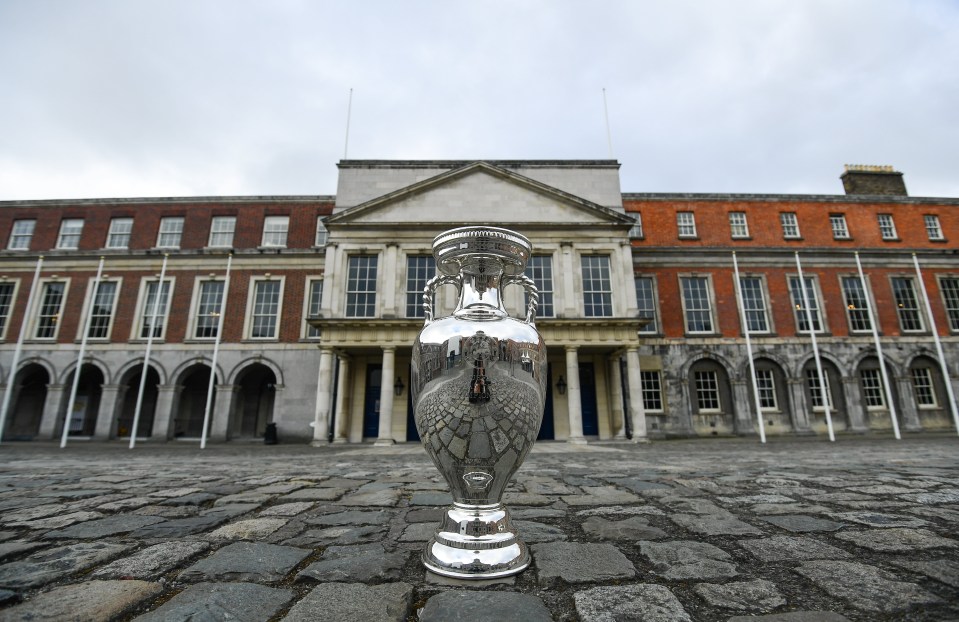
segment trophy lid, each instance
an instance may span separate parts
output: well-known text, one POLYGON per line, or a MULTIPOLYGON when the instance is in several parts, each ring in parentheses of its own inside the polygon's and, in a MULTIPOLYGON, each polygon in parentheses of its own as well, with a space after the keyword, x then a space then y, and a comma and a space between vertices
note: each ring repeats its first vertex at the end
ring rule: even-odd
POLYGON ((433 254, 436 260, 438 272, 449 275, 458 275, 461 271, 474 272, 491 272, 495 270, 494 266, 486 267, 492 263, 508 275, 522 274, 529 259, 532 248, 530 241, 524 236, 508 229, 488 226, 469 226, 449 230, 436 237, 433 242, 433 254))

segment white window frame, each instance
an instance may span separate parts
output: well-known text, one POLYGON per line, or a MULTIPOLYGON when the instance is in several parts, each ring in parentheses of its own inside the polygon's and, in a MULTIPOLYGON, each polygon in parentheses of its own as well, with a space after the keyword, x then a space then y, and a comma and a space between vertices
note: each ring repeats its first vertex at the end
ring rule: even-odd
POLYGON ((250 278, 246 317, 244 327, 244 338, 249 341, 264 342, 279 341, 282 329, 282 322, 283 302, 285 287, 285 276, 264 276, 254 276, 250 278), (256 296, 258 284, 264 282, 279 282, 277 306, 275 317, 275 333, 271 336, 262 336, 254 337, 252 333, 254 326, 254 314, 256 303, 256 296))
POLYGON ((938 274, 937 278, 941 299, 946 315, 949 330, 953 333, 959 332, 959 274, 938 274))
POLYGON ((321 337, 319 329, 313 327, 306 322, 306 318, 316 315, 322 310, 322 304, 323 298, 326 294, 325 289, 326 285, 323 275, 308 275, 305 279, 304 297, 303 306, 303 330, 301 336, 302 339, 316 340, 321 337), (320 298, 317 302, 316 313, 310 313, 313 309, 313 302, 312 298, 314 285, 319 283, 320 291, 320 298))
POLYGON ((48 337, 38 337, 37 332, 40 327, 40 315, 44 302, 44 293, 48 284, 55 283, 60 283, 64 284, 63 294, 61 300, 57 317, 62 317, 64 308, 69 295, 71 280, 69 277, 65 277, 51 278, 41 278, 38 283, 38 293, 33 308, 29 314, 29 321, 28 334, 31 341, 42 342, 53 342, 57 341, 62 323, 58 320, 55 325, 53 335, 48 337))
POLYGON ((344 316, 350 318, 370 318, 378 316, 380 300, 378 294, 380 279, 380 257, 375 253, 358 253, 346 255, 346 263, 344 310, 344 316), (367 264, 367 274, 369 271, 369 267, 372 266, 374 273, 372 280, 367 276, 358 280, 358 285, 361 280, 364 285, 368 284, 372 286, 367 289, 350 289, 351 283, 350 278, 351 262, 363 258, 370 260, 367 264), (359 315, 351 314, 350 301, 350 296, 361 296, 365 299, 362 305, 364 312, 369 305, 367 297, 372 295, 372 313, 359 315))
POLYGON ((910 378, 917 407, 922 410, 930 410, 939 408, 938 398, 936 393, 935 380, 933 375, 933 371, 930 367, 922 366, 910 367, 910 378), (926 390, 931 398, 931 402, 923 403, 920 399, 920 390, 926 390), (917 372, 921 372, 923 384, 922 388, 918 382, 917 372))
MULTIPOLYGON (((549 268, 548 283, 543 276, 536 277, 530 274, 533 266, 528 264, 526 270, 526 275, 533 279, 539 291, 540 301, 536 314, 537 318, 542 318, 555 317, 555 303, 554 256, 549 253, 539 253, 532 255, 530 259, 534 257, 541 257, 547 260, 549 268)), ((528 296, 524 295, 523 316, 525 316, 525 310, 528 304, 528 296)))
POLYGON ((929 241, 943 241, 945 240, 938 215, 932 214, 926 214, 924 217, 924 224, 929 241))
POLYGON ((678 234, 678 238, 692 239, 698 237, 697 232, 695 218, 695 213, 690 211, 681 211, 676 213, 676 219, 678 234))
POLYGON ((61 250, 77 250, 82 236, 84 225, 84 218, 65 218, 61 220, 56 249, 61 250), (68 246, 67 238, 76 239, 76 243, 72 246, 68 246), (75 233, 71 228, 76 229, 75 233))
POLYGON ((722 395, 719 379, 719 373, 714 369, 707 369, 705 370, 695 370, 693 373, 693 381, 695 389, 695 396, 697 409, 696 412, 700 414, 714 414, 723 412, 722 395), (706 388, 709 392, 715 392, 715 399, 717 406, 716 408, 703 408, 701 405, 700 395, 703 390, 700 385, 700 375, 705 376, 711 376, 714 387, 706 388))
POLYGON ((879 368, 867 368, 859 370, 859 378, 863 401, 869 411, 887 410, 885 390, 879 368))
POLYGON ((766 326, 765 330, 750 330, 750 335, 765 335, 774 333, 773 320, 772 314, 770 311, 770 302, 765 275, 759 274, 754 274, 744 273, 740 275, 740 292, 742 292, 743 316, 740 323, 744 335, 748 324, 748 315, 750 312, 755 313, 761 313, 766 326), (759 281, 759 294, 761 298, 762 309, 754 309, 746 308, 746 299, 745 290, 742 286, 742 280, 747 279, 755 279, 759 281))
POLYGON ((184 226, 185 218, 181 216, 168 216, 161 218, 156 243, 156 248, 165 248, 176 249, 180 248, 184 226))
POLYGON ((759 399, 761 406, 761 411, 770 413, 781 412, 779 407, 776 383, 776 375, 773 369, 765 368, 758 368, 755 370, 756 376, 756 384, 759 394, 759 399), (763 405, 764 396, 770 397, 772 402, 772 406, 763 405))
POLYGON ((893 301, 895 305, 900 329, 902 333, 923 333, 927 331, 924 310, 921 302, 919 289, 913 276, 909 275, 894 275, 889 275, 890 289, 893 295, 893 301), (908 300, 900 299, 898 295, 901 289, 897 287, 896 282, 907 283, 909 288, 907 294, 911 296, 913 306, 909 307, 904 305, 908 300), (904 316, 911 313, 913 318, 918 324, 918 328, 907 328, 904 316))
POLYGON ((580 256, 580 278, 582 295, 581 300, 583 317, 613 317, 614 313, 613 288, 613 263, 610 254, 598 252, 594 253, 585 253, 580 256), (606 269, 605 279, 609 285, 604 289, 594 286, 594 282, 602 283, 603 275, 601 274, 599 279, 592 279, 592 266, 590 270, 590 275, 587 279, 586 266, 582 265, 587 261, 592 264, 595 258, 599 266, 606 269), (587 305, 587 294, 594 296, 601 296, 602 303, 587 305), (602 313, 587 313, 587 306, 594 310, 598 308, 602 313), (587 291, 587 282, 592 288, 587 291))
MULTIPOLYGON (((214 282, 223 284, 223 292, 228 295, 226 284, 225 276, 207 276, 197 276, 194 281, 193 292, 190 309, 190 319, 188 323, 188 330, 185 340, 199 342, 211 342, 216 340, 216 335, 210 336, 197 336, 197 332, 200 326, 200 308, 203 303, 202 297, 203 295, 202 288, 205 283, 214 282)), ((219 322, 219 315, 223 313, 225 309, 225 301, 221 298, 219 310, 219 314, 215 315, 216 321, 219 322)))
POLYGON ((892 214, 886 213, 877 214, 877 221, 882 239, 888 241, 894 241, 899 239, 893 216, 892 214))
POLYGON ((316 227, 314 245, 317 247, 323 247, 327 246, 329 238, 329 233, 323 221, 324 216, 318 216, 316 220, 316 227))
MULTIPOLYGON (((141 278, 138 294, 135 319, 130 340, 136 342, 146 342, 150 336, 143 336, 144 322, 147 313, 152 313, 152 308, 146 308, 148 297, 148 288, 150 283, 159 283, 159 278, 155 276, 141 278)), ((175 285, 176 277, 166 276, 163 282, 169 284, 169 294, 163 313, 157 316, 157 321, 162 322, 160 334, 153 337, 154 342, 165 341, 169 322, 169 314, 175 292, 175 285)), ((162 296, 162 286, 158 285, 157 296, 162 296)))
MULTIPOLYGON (((660 311, 660 306, 658 292, 658 281, 656 276, 651 274, 634 274, 634 283, 639 279, 648 279, 651 283, 652 310, 653 314, 652 321, 648 323, 638 331, 643 334, 657 334, 661 332, 660 311)), ((636 288, 637 296, 637 308, 641 313, 646 310, 639 307, 639 287, 636 288)))
POLYGON ((429 276, 420 283, 421 287, 416 287, 411 281, 412 277, 411 270, 411 260, 417 260, 424 259, 428 265, 430 260, 434 257, 430 254, 425 254, 410 253, 406 255, 406 265, 404 286, 403 305, 404 317, 419 319, 425 318, 425 310, 423 307, 423 290, 430 279, 438 274, 435 267, 435 259, 434 262, 434 271, 433 275, 429 276))
POLYGON ((634 223, 627 234, 630 239, 640 239, 645 238, 643 228, 642 217, 641 213, 633 213, 634 223))
POLYGON ((798 217, 796 212, 780 212, 780 222, 784 239, 801 239, 801 234, 798 223, 798 217))
POLYGON ((689 335, 714 335, 718 333, 718 326, 715 311, 715 298, 714 289, 712 281, 712 275, 708 274, 688 273, 678 274, 679 282, 679 291, 683 315, 685 333, 689 335), (690 329, 688 312, 692 311, 701 312, 705 309, 688 309, 685 295, 684 282, 687 279, 703 279, 706 283, 706 297, 709 307, 704 310, 708 312, 710 324, 709 330, 699 331, 690 329))
POLYGON ((221 215, 219 216, 213 216, 211 220, 210 231, 208 241, 208 248, 232 248, 234 243, 236 224, 236 215, 221 215), (220 236, 224 237, 228 235, 230 241, 221 243, 217 238, 220 236), (225 223, 229 223, 229 228, 217 227, 225 223))
POLYGON ((734 211, 728 213, 731 236, 734 239, 745 239, 750 237, 747 216, 746 212, 740 211, 734 211))
MULTIPOLYGON (((858 275, 839 275, 840 283, 840 289, 842 293, 846 315, 847 323, 850 334, 872 334, 872 321, 879 321, 875 313, 870 313, 870 309, 875 309, 871 292, 872 289, 867 276, 864 283, 858 275), (865 299, 865 303, 868 307, 864 309, 855 308, 850 301, 845 285, 846 281, 859 283, 863 290, 863 295, 865 299), (854 311, 860 313, 858 322, 866 322, 869 326, 865 328, 856 328, 853 313, 854 311)), ((877 325, 876 330, 881 331, 880 327, 877 325)))
MULTIPOLYGON (((814 367, 805 369, 805 377, 806 387, 811 397, 811 405, 814 412, 825 412, 825 407, 821 404, 822 392, 819 383, 819 377, 818 370, 814 367)), ((826 391, 827 403, 831 411, 834 410, 830 381, 828 374, 824 368, 823 375, 826 391)))
POLYGON ((261 243, 261 247, 266 248, 286 248, 288 243, 289 227, 290 218, 289 215, 271 215, 264 217, 261 243))
MULTIPOLYGON (((106 335, 101 337, 96 337, 88 335, 88 340, 98 342, 109 342, 112 337, 112 333, 115 323, 117 306, 122 294, 122 278, 118 277, 112 277, 110 278, 101 278, 100 284, 101 286, 105 283, 115 283, 116 287, 111 305, 109 317, 109 321, 107 325, 106 335)), ((81 340, 83 336, 83 325, 87 323, 88 319, 92 320, 90 313, 90 308, 93 303, 94 286, 96 279, 92 276, 88 281, 82 312, 77 328, 76 339, 81 340)), ((87 326, 88 332, 93 326, 87 326)))
POLYGON ((12 289, 10 299, 9 306, 5 315, 0 315, 0 318, 3 318, 2 325, 0 325, 0 341, 6 340, 11 319, 16 303, 20 285, 20 279, 8 279, 0 281, 0 285, 12 285, 12 289))
POLYGON ((834 240, 847 240, 851 238, 845 214, 830 214, 829 218, 830 225, 834 240))
POLYGON ((105 246, 106 249, 117 249, 121 250, 128 249, 132 233, 134 219, 131 217, 115 217, 111 218, 105 246), (120 230, 126 224, 126 231, 120 230))
POLYGON ((662 374, 661 370, 641 370, 640 385, 640 391, 645 412, 650 413, 661 413, 665 412, 665 402, 662 387, 662 374), (659 405, 658 409, 655 405, 656 401, 659 405))
POLYGON ((787 288, 793 313, 797 335, 809 334, 811 332, 822 334, 827 332, 826 317, 822 307, 822 297, 818 275, 804 272, 803 278, 812 282, 812 298, 809 300, 809 294, 807 290, 807 298, 814 313, 814 323, 818 318, 819 329, 815 330, 813 326, 804 330, 800 326, 807 321, 807 317, 802 298, 802 291, 797 292, 801 298, 794 298, 791 283, 792 279, 800 281, 798 273, 787 274, 787 288))
POLYGON ((13 221, 7 249, 11 250, 28 251, 35 231, 36 219, 18 219, 13 221), (18 231, 18 227, 29 228, 29 233, 22 230, 18 231))

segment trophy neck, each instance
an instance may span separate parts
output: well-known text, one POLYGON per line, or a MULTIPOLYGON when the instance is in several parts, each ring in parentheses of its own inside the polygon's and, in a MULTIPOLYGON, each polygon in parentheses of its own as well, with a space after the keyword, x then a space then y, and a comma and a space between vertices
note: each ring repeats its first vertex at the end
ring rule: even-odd
POLYGON ((503 271, 500 269, 480 274, 463 271, 459 302, 452 316, 476 320, 508 318, 501 295, 503 271))

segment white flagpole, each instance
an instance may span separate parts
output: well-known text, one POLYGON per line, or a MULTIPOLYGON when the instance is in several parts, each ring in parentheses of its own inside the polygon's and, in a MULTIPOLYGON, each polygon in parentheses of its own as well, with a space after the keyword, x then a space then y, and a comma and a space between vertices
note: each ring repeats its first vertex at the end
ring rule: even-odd
POLYGON ((829 397, 817 341, 815 327, 814 329, 813 319, 798 251, 795 254, 796 263, 800 284, 800 289, 809 332, 812 344, 819 382, 821 401, 823 405, 829 438, 830 441, 835 441, 835 437, 829 404, 829 397))
POLYGON ((206 402, 201 439, 201 449, 204 449, 206 445, 216 374, 217 357, 222 336, 226 306, 230 280, 230 276, 232 260, 232 252, 228 256, 223 294, 219 310, 217 331, 212 358, 211 369, 206 402))
POLYGON ((879 358, 881 376, 888 405, 892 424, 895 437, 897 440, 901 439, 900 431, 897 419, 897 415, 891 387, 886 370, 884 357, 878 333, 877 321, 875 315, 872 310, 872 304, 870 300, 866 283, 858 251, 854 252, 858 272, 864 296, 866 296, 866 306, 874 340, 874 344, 879 358))
POLYGON ((98 268, 92 289, 88 311, 82 322, 82 332, 81 343, 74 374, 72 387, 64 420, 60 448, 64 448, 66 445, 80 378, 86 348, 88 340, 89 324, 95 308, 95 304, 102 275, 105 259, 102 255, 99 261, 98 268))
POLYGON ((758 388, 758 383, 752 350, 748 320, 742 295, 739 267, 736 253, 734 250, 732 254, 734 266, 737 301, 745 336, 750 370, 757 417, 761 442, 765 443, 766 439, 761 407, 761 403, 758 388))
POLYGON ((134 449, 145 388, 147 379, 157 318, 164 285, 168 259, 168 254, 164 254, 160 275, 154 302, 151 312, 151 318, 141 375, 130 438, 129 448, 134 449))
POLYGON ((959 433, 959 411, 953 389, 946 360, 930 302, 916 253, 913 253, 912 256, 918 280, 923 297, 926 309, 926 313, 930 323, 930 329, 933 335, 936 347, 944 383, 945 385, 950 406, 951 413, 958 433, 959 433))
POLYGON ((2 437, 16 378, 17 370, 22 353, 24 340, 27 332, 26 328, 28 315, 32 312, 44 256, 40 255, 37 260, 34 276, 20 328, 12 362, 9 369, 7 386, 0 411, 0 442, 2 442, 2 437))

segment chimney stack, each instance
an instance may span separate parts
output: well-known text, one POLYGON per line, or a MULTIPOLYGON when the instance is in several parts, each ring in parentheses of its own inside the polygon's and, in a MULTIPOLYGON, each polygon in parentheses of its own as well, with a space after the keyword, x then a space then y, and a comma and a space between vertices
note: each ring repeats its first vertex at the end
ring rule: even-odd
POLYGON ((884 165, 869 165, 847 164, 841 178, 846 195, 881 195, 904 196, 908 195, 904 182, 902 173, 894 170, 892 166, 884 165))

